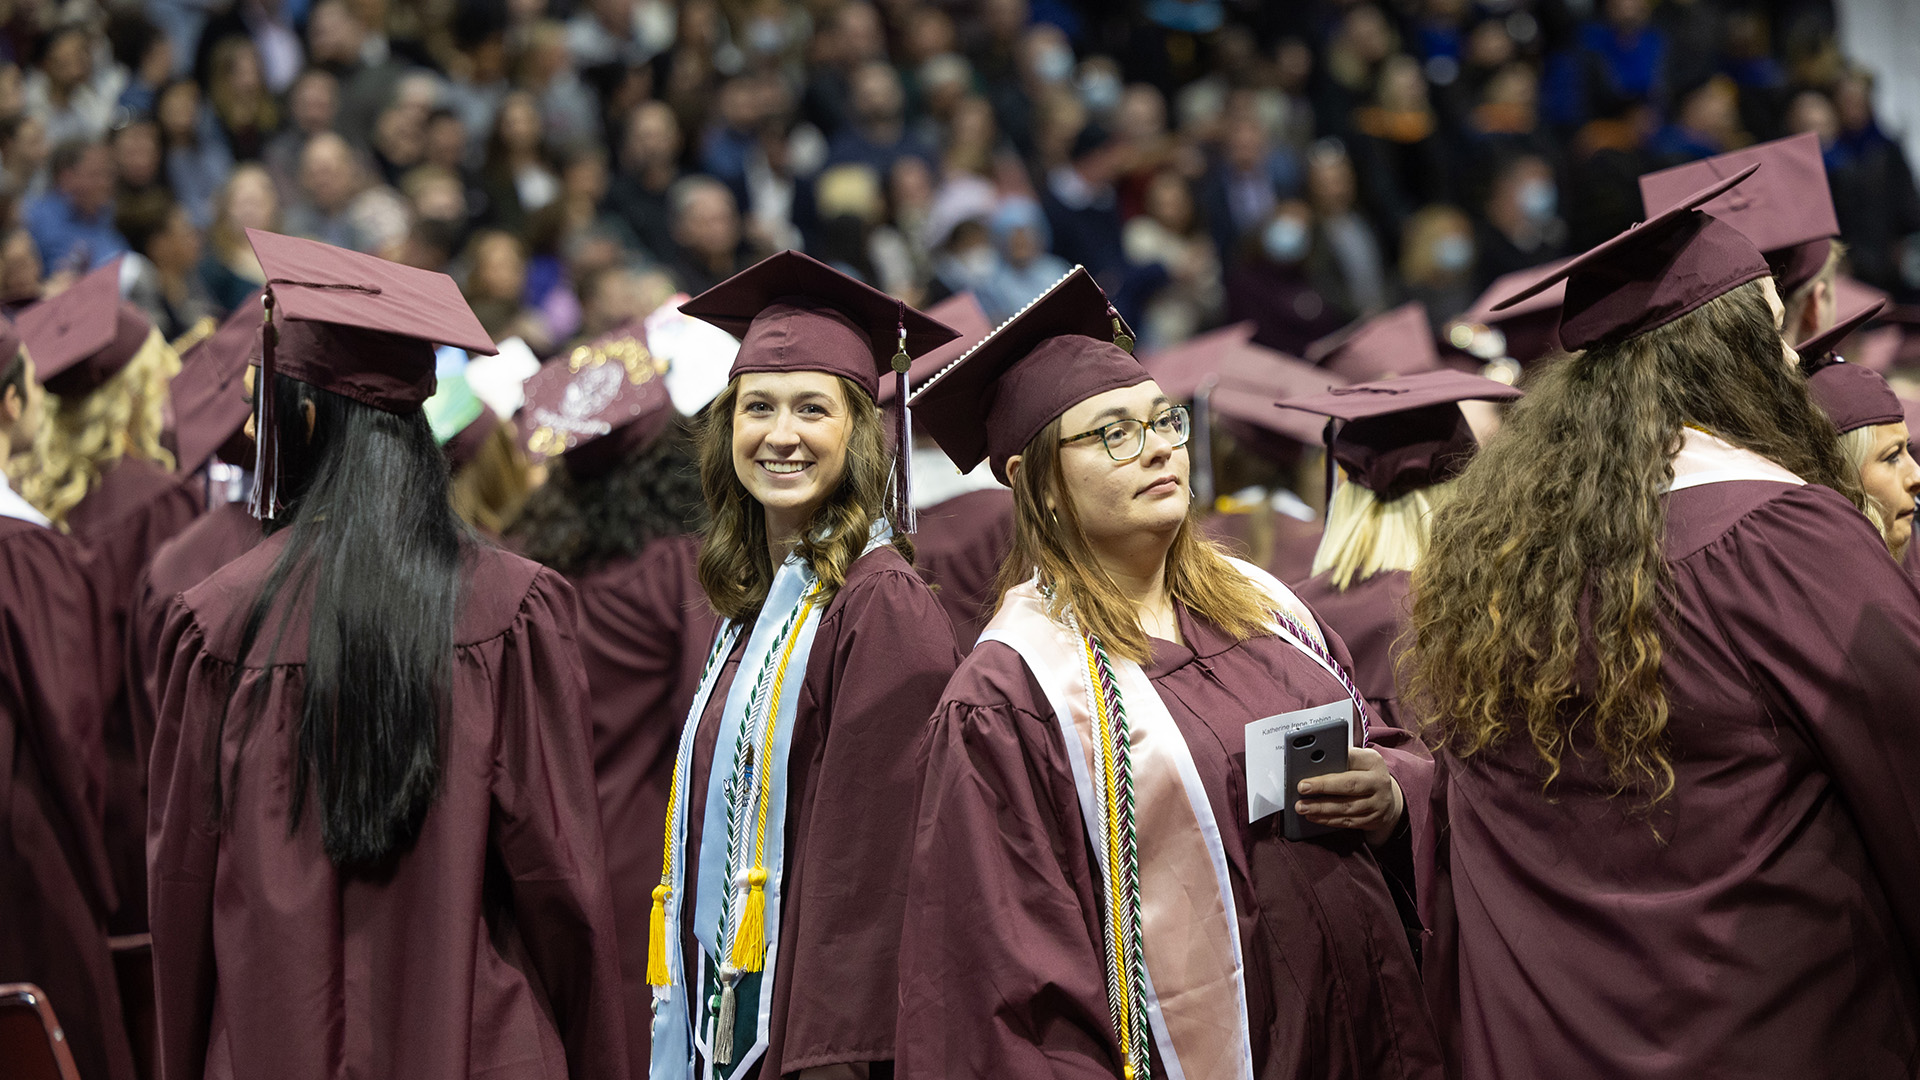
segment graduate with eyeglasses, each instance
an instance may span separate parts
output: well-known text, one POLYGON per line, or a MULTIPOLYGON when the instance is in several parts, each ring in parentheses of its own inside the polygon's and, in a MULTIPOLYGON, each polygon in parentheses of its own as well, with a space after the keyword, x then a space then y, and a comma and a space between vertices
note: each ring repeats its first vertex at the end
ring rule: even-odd
POLYGON ((985 460, 1014 490, 1017 532, 992 621, 947 688, 926 741, 901 956, 900 1074, 909 1077, 1440 1077, 1439 1044, 1382 864, 1408 872, 1408 808, 1423 801, 1429 763, 1415 740, 1374 718, 1353 685, 1346 648, 1282 583, 1205 540, 1189 486, 1189 419, 1127 351, 1132 334, 1085 271, 1077 269, 913 396, 912 411, 963 471, 985 460), (1348 769, 1303 782, 1294 811, 1330 832, 1290 841, 1274 777, 1248 767, 1249 726, 1305 709, 1323 721, 1330 746, 1349 744, 1348 769))

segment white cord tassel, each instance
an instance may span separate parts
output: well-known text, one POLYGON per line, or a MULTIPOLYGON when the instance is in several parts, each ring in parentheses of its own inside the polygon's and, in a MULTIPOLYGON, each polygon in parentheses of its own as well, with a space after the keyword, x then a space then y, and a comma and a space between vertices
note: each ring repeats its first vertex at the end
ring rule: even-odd
POLYGON ((737 1015, 737 1003, 736 984, 740 972, 730 965, 722 965, 719 976, 722 986, 712 1046, 715 1065, 730 1066, 734 1059, 734 1031, 737 1015))

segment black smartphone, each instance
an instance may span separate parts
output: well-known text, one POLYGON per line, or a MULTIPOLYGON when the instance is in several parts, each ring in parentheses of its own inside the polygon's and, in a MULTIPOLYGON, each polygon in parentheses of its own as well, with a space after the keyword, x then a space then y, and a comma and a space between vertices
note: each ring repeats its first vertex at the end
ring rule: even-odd
POLYGON ((1302 818, 1296 808, 1299 799, 1298 784, 1303 779, 1348 771, 1351 725, 1345 718, 1333 717, 1298 728, 1288 734, 1283 757, 1283 779, 1286 798, 1283 808, 1283 835, 1290 840, 1298 840, 1326 834, 1337 830, 1302 818))

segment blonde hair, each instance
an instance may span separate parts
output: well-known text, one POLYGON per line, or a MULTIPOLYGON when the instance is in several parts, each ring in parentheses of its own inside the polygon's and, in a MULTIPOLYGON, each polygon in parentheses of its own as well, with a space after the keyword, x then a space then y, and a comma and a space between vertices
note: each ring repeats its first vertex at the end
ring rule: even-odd
MULTIPOLYGON (((1097 638, 1108 653, 1143 664, 1151 658, 1150 638, 1140 625, 1134 606, 1100 565, 1066 493, 1059 443, 1061 427, 1058 418, 1042 429, 1022 452, 1022 467, 1013 478, 1015 529, 1012 551, 1003 563, 996 590, 999 598, 1037 574, 1043 587, 1051 590, 1053 614, 1070 607, 1082 631, 1097 638)), ((1165 589, 1169 597, 1240 642, 1270 632, 1271 605, 1264 591, 1230 562, 1223 549, 1203 535, 1199 507, 1191 505, 1166 554, 1165 589)))
MULTIPOLYGON (((1842 455, 1848 462, 1856 476, 1860 475, 1868 463, 1873 453, 1878 425, 1867 425, 1839 434, 1838 445, 1842 455)), ((1865 500, 1864 513, 1892 550, 1892 541, 1888 534, 1890 521, 1871 497, 1865 500)))
POLYGON ((175 457, 160 444, 164 407, 170 382, 180 369, 180 358, 156 327, 125 367, 98 388, 76 398, 47 393, 47 419, 35 436, 30 455, 17 468, 20 494, 65 532, 67 515, 98 485, 104 471, 125 456, 148 460, 172 471, 175 457))
POLYGON ((1418 489, 1392 500, 1384 500, 1371 490, 1349 480, 1338 485, 1327 516, 1327 522, 1310 571, 1315 576, 1332 571, 1330 580, 1336 590, 1345 591, 1352 583, 1385 571, 1416 569, 1430 541, 1432 514, 1451 495, 1452 481, 1418 489))

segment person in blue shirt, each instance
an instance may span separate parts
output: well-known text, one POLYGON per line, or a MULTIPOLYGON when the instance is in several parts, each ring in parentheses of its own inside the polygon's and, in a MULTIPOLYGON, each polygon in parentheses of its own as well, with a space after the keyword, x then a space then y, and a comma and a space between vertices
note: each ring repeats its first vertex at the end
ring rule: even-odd
POLYGON ((59 145, 50 159, 53 187, 27 204, 24 212, 25 224, 40 252, 43 265, 49 274, 67 270, 83 272, 99 267, 129 249, 126 242, 113 225, 114 164, 108 147, 102 142, 77 140, 59 145))

